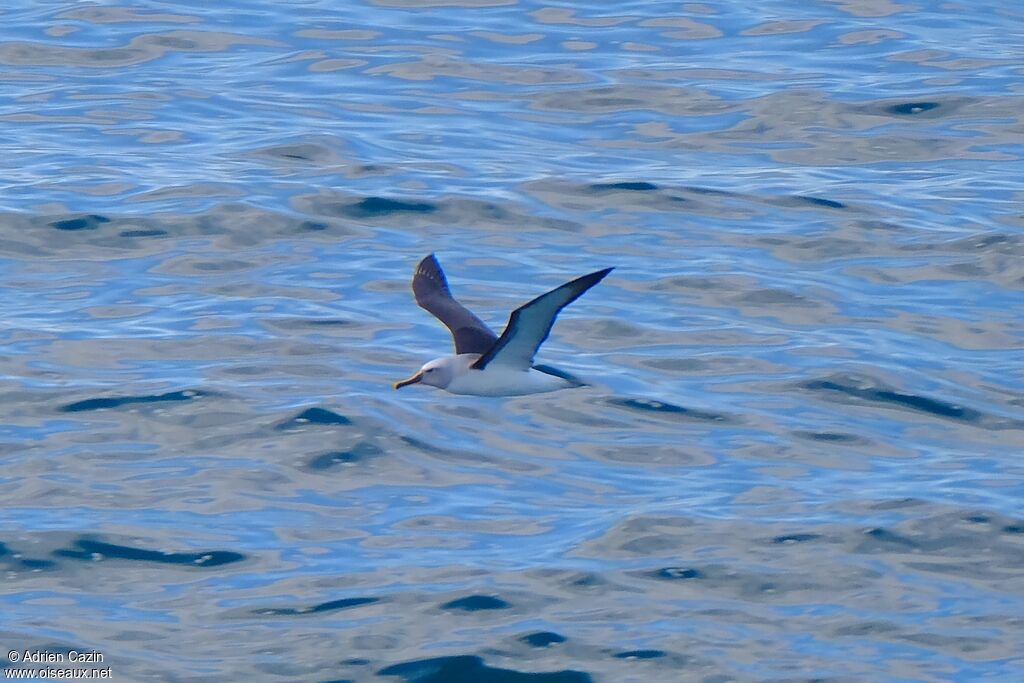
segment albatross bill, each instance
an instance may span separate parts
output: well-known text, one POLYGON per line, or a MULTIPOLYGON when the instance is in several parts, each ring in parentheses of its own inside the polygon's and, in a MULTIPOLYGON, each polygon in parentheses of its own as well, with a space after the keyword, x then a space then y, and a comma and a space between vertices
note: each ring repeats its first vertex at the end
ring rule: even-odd
POLYGON ((431 254, 421 261, 413 277, 412 287, 417 303, 440 320, 452 333, 456 355, 438 358, 426 363, 413 377, 394 383, 395 389, 419 383, 443 389, 451 393, 486 396, 504 396, 530 394, 581 386, 582 382, 567 373, 548 366, 533 364, 534 355, 547 338, 559 312, 608 275, 614 268, 608 268, 577 278, 536 298, 513 311, 500 338, 476 316, 453 297, 444 274, 435 256, 431 254))

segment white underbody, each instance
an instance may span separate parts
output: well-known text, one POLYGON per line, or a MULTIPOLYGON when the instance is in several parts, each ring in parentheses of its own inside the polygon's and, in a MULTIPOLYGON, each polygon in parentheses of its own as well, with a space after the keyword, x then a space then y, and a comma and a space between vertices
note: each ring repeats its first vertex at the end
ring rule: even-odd
POLYGON ((479 354, 462 354, 451 358, 454 373, 450 382, 444 389, 455 394, 486 396, 510 396, 547 392, 578 386, 567 380, 532 368, 522 369, 491 363, 481 370, 469 367, 479 358, 479 354))

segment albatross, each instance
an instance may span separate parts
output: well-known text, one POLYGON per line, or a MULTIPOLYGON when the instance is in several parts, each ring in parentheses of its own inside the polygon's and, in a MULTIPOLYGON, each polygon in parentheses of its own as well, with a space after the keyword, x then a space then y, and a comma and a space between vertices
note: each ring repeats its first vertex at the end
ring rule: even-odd
POLYGON ((545 392, 585 385, 581 381, 569 374, 549 366, 533 364, 534 355, 547 338, 559 312, 608 275, 614 268, 606 268, 572 280, 534 299, 513 311, 500 338, 475 315, 453 297, 442 269, 434 254, 430 254, 419 263, 412 281, 412 288, 418 305, 439 319, 450 331, 454 339, 455 355, 432 359, 410 378, 394 383, 395 389, 419 383, 443 389, 451 393, 484 396, 510 396, 545 392))

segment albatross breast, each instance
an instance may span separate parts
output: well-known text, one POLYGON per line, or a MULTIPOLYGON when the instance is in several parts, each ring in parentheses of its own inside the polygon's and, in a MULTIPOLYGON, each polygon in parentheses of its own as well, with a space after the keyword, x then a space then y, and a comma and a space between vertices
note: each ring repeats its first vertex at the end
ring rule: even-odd
POLYGON ((527 371, 500 365, 491 365, 484 369, 476 369, 471 366, 479 359, 479 354, 466 354, 454 357, 464 365, 465 370, 455 372, 450 382, 445 388, 449 393, 484 396, 509 396, 548 392, 580 385, 562 377, 531 368, 527 371))

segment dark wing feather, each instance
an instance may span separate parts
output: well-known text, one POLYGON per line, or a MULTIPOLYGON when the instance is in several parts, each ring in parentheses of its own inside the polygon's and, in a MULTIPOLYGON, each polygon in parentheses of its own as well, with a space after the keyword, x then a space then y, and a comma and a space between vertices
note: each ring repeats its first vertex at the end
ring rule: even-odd
POLYGON ((434 254, 430 254, 420 262, 413 277, 412 288, 418 305, 438 318, 452 333, 456 354, 484 353, 494 346, 497 336, 479 318, 452 297, 446 278, 434 254))
POLYGON ((614 268, 608 268, 578 278, 534 299, 513 312, 500 338, 472 367, 480 370, 492 363, 528 370, 539 347, 547 338, 557 316, 561 310, 603 279, 614 268))

